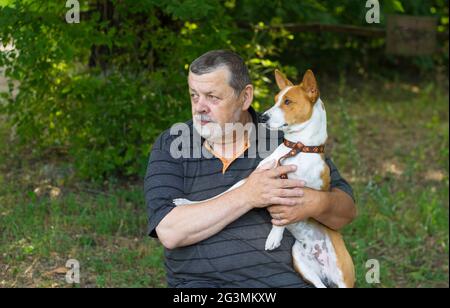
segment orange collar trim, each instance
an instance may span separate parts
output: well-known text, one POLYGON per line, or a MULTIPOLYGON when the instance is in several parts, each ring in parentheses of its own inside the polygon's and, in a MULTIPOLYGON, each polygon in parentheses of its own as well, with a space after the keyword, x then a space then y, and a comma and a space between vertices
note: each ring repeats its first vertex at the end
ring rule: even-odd
POLYGON ((206 149, 222 162, 223 165, 222 172, 224 174, 230 165, 239 157, 248 150, 250 146, 249 137, 247 136, 244 146, 244 148, 234 156, 231 158, 227 158, 223 157, 214 151, 211 147, 209 143, 205 140, 203 145, 204 145, 206 149))

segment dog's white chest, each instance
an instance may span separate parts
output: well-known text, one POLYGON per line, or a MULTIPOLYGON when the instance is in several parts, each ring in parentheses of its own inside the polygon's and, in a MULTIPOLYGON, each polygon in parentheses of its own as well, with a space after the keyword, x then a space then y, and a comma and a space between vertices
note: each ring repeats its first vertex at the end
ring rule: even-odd
MULTIPOLYGON (((325 162, 322 158, 320 154, 310 153, 304 153, 302 152, 293 157, 287 158, 281 161, 281 165, 288 165, 292 164, 297 166, 297 170, 294 172, 288 174, 288 178, 302 180, 306 182, 306 186, 317 190, 321 190, 324 184, 322 178, 325 167, 325 162)), ((283 145, 286 149, 286 154, 289 149, 283 145)))

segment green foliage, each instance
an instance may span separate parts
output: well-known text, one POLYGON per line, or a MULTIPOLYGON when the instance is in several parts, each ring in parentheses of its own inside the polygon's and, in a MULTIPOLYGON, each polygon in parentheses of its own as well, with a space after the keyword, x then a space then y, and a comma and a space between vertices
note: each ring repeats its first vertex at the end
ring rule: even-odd
MULTIPOLYGON (((339 1, 262 1, 134 0, 99 0, 81 1, 81 24, 68 24, 64 18, 68 9, 60 0, 0 1, 0 45, 14 44, 15 49, 0 53, 0 68, 4 67, 7 78, 20 82, 18 94, 14 96, 12 82, 8 94, 3 93, 0 98, 0 113, 7 113, 16 127, 20 140, 37 154, 46 149, 54 149, 70 154, 82 176, 97 180, 110 175, 142 175, 151 145, 156 136, 175 122, 186 121, 189 117, 190 109, 186 86, 187 67, 192 60, 208 50, 224 48, 236 51, 246 59, 256 87, 255 108, 272 101, 272 76, 274 68, 281 68, 298 81, 298 74, 308 68, 320 71, 321 75, 348 72, 365 76, 381 62, 395 67, 397 59, 385 58, 382 41, 324 33, 291 33, 283 28, 271 28, 286 23, 320 23, 365 25, 364 17, 366 10, 359 0, 339 1)), ((387 0, 382 2, 384 12, 400 12, 442 16, 441 25, 443 31, 448 31, 448 10, 444 1, 412 1, 387 0)), ((448 54, 443 57, 416 59, 407 65, 415 69, 431 70, 436 66, 448 63, 448 54)))
MULTIPOLYGON (((184 121, 189 118, 190 106, 185 87, 188 63, 208 49, 229 48, 245 53, 250 62, 274 53, 276 49, 264 50, 256 47, 256 39, 245 45, 247 38, 236 35, 237 29, 223 7, 215 1, 123 1, 101 2, 115 11, 110 17, 98 9, 89 14, 90 6, 86 6, 81 24, 67 24, 64 19, 66 8, 57 1, 30 1, 26 2, 16 1, 13 6, 1 8, 0 35, 3 45, 14 43, 14 51, 3 53, 0 59, 0 67, 4 66, 8 77, 20 81, 20 92, 14 99, 11 94, 2 106, 17 126, 17 131, 23 142, 29 144, 35 151, 51 147, 66 150, 72 155, 81 174, 94 179, 113 174, 139 174, 143 172, 151 143, 161 131, 177 121, 184 121)), ((267 62, 273 68, 277 63, 267 60, 263 66, 251 71, 258 77, 262 69, 267 69, 267 62)), ((269 80, 259 84, 264 97, 269 92, 263 89, 269 80)))

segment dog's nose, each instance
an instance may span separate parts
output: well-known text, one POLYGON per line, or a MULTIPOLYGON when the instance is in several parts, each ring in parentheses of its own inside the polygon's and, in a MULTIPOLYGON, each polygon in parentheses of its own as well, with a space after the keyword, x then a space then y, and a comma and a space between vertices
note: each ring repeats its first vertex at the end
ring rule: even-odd
POLYGON ((265 123, 269 120, 269 116, 265 113, 264 113, 260 115, 260 121, 261 123, 265 123))

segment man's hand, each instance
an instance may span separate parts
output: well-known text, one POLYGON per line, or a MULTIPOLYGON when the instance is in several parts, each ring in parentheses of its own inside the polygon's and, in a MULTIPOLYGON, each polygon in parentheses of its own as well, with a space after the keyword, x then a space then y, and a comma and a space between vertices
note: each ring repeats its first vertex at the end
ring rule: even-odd
POLYGON ((296 170, 296 165, 289 165, 281 166, 271 169, 274 165, 274 161, 273 161, 263 165, 251 174, 243 185, 239 188, 242 198, 244 198, 252 208, 262 208, 273 204, 277 204, 285 206, 295 206, 297 203, 297 198, 303 196, 302 188, 304 187, 304 181, 288 179, 280 179, 280 176, 296 170))
POLYGON ((294 223, 311 218, 318 221, 332 229, 337 230, 350 223, 356 217, 357 213, 355 204, 351 197, 346 193, 336 188, 330 192, 326 191, 319 191, 307 188, 301 189, 303 195, 297 198, 295 205, 275 205, 267 207, 272 217, 272 225, 282 226, 294 223))
POLYGON ((328 201, 324 199, 328 198, 328 192, 319 191, 307 188, 300 189, 301 196, 297 197, 294 205, 277 205, 269 206, 268 209, 272 217, 272 225, 282 226, 298 222, 298 221, 305 220, 311 217, 318 217, 323 211, 328 201))

